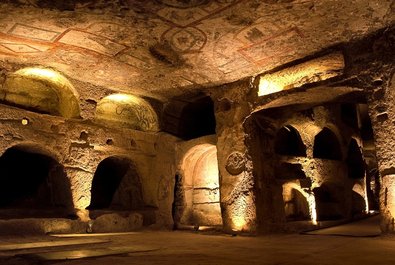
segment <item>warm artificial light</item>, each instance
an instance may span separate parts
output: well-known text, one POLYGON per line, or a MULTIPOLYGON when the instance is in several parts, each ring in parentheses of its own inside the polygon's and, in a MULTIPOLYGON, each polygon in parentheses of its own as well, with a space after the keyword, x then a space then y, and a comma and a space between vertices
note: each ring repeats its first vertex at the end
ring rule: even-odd
POLYGON ((258 96, 262 96, 289 89, 300 87, 306 84, 313 83, 329 79, 330 78, 338 76, 342 73, 345 66, 343 54, 339 52, 329 54, 294 66, 269 74, 264 74, 259 77, 259 81, 258 96))

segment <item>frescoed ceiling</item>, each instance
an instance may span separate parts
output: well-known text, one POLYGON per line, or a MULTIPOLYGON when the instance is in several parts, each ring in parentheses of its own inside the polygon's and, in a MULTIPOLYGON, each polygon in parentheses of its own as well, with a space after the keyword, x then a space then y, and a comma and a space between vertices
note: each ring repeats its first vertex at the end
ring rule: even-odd
POLYGON ((52 67, 73 78, 121 92, 131 93, 162 99, 205 87, 231 82, 247 76, 252 76, 289 62, 299 59, 332 45, 356 39, 392 24, 395 20, 394 1, 390 0, 330 0, 324 1, 302 0, 220 0, 214 1, 202 0, 120 1, 70 1, 19 0, 15 1, 0 1, 0 61, 28 65, 40 65, 52 67))

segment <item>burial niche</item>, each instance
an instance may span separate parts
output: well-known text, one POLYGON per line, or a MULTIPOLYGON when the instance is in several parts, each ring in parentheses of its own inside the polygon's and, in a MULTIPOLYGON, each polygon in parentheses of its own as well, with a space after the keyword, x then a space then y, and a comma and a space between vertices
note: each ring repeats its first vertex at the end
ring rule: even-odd
POLYGON ((35 146, 22 145, 12 147, 6 150, 4 154, 0 157, 0 167, 2 171, 0 178, 2 182, 0 186, 0 211, 4 217, 18 218, 19 217, 59 217, 66 216, 72 206, 72 201, 70 184, 62 165, 57 162, 49 153, 35 146))
POLYGON ((47 68, 30 67, 21 69, 7 76, 4 86, 0 87, 0 101, 1 101, 7 104, 14 105, 31 111, 65 117, 66 118, 79 118, 80 114, 79 101, 78 102, 79 95, 69 80, 57 71, 47 68))
POLYGON ((144 207, 140 178, 133 162, 129 159, 124 157, 113 156, 103 160, 97 167, 92 183, 91 194, 91 202, 88 209, 95 210, 103 209, 120 210, 136 210, 144 207))
POLYGON ((275 142, 275 152, 280 155, 293 156, 306 156, 306 148, 297 130, 293 127, 289 125, 283 127, 277 132, 275 142))
POLYGON ((302 192, 296 189, 289 185, 285 184, 283 186, 283 194, 284 204, 285 216, 287 221, 293 221, 310 220, 309 205, 306 197, 302 193, 302 192))
POLYGON ((219 176, 217 156, 217 149, 215 145, 209 144, 200 144, 190 149, 184 157, 182 165, 182 176, 177 177, 182 181, 182 187, 177 187, 183 191, 183 195, 176 196, 184 202, 174 202, 178 206, 175 210, 180 211, 173 214, 182 225, 193 225, 197 226, 206 225, 222 225, 222 221, 220 205, 219 182, 219 176))
POLYGON ((210 97, 203 94, 198 94, 196 95, 190 95, 178 97, 171 100, 164 109, 163 120, 164 131, 184 139, 190 139, 208 135, 215 134, 215 130, 216 124, 214 112, 214 104, 210 97))
POLYGON ((348 167, 348 177, 354 179, 361 179, 365 177, 365 164, 361 150, 355 139, 351 139, 348 150, 346 162, 348 167))
POLYGON ((336 136, 331 130, 326 127, 325 126, 315 137, 314 142, 313 157, 316 158, 336 160, 340 160, 342 159, 341 150, 340 144, 336 136))
POLYGON ((315 198, 316 204, 317 220, 321 221, 324 220, 334 220, 344 218, 345 214, 344 213, 344 209, 345 205, 344 203, 345 199, 344 194, 344 189, 345 188, 335 183, 327 182, 318 187, 314 188, 313 191, 315 198))

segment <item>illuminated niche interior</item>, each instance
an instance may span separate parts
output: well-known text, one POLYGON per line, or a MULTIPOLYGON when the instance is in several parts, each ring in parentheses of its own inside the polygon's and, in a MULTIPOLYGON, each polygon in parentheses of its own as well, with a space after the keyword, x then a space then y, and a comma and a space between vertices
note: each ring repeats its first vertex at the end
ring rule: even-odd
POLYGON ((80 118, 80 112, 78 100, 79 96, 75 89, 66 77, 52 69, 44 68, 38 68, 30 67, 21 69, 7 76, 3 87, 0 87, 0 100, 5 103, 17 106, 26 109, 42 113, 65 117, 66 118, 80 118))
POLYGON ((185 206, 179 209, 179 220, 180 224, 191 225, 222 225, 222 221, 220 205, 219 182, 219 175, 217 157, 217 149, 215 145, 209 144, 200 144, 190 149, 183 158, 181 178, 182 184, 181 186, 182 190, 183 200, 180 204, 185 206))
POLYGON ((101 124, 111 126, 128 128, 143 131, 152 131, 154 132, 159 130, 159 124, 157 115, 151 105, 145 100, 137 96, 126 94, 112 94, 102 99, 98 104, 96 108, 95 121, 101 124))

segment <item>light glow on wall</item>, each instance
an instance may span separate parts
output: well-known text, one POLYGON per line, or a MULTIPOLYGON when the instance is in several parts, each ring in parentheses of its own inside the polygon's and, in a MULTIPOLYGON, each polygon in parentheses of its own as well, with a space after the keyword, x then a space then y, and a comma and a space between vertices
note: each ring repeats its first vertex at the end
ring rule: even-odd
POLYGON ((222 225, 222 219, 220 205, 219 180, 219 175, 217 155, 217 149, 215 145, 206 143, 194 146, 186 153, 182 161, 181 171, 183 178, 183 185, 186 208, 182 214, 181 221, 186 225, 188 221, 193 220, 195 225, 222 225))
POLYGON ((258 97, 271 94, 277 92, 303 86, 305 84, 318 82, 341 75, 345 66, 343 53, 337 52, 296 65, 270 74, 264 74, 259 77, 258 97))
POLYGON ((289 196, 291 196, 292 192, 291 192, 293 189, 299 192, 306 199, 310 218, 313 225, 317 225, 317 215, 315 198, 314 193, 310 193, 303 189, 302 189, 298 183, 290 182, 292 183, 289 183, 283 184, 283 197, 285 201, 293 199, 289 196))
POLYGON ((237 232, 250 231, 251 229, 249 220, 251 220, 255 219, 255 210, 253 206, 254 205, 251 197, 247 196, 240 196, 234 201, 232 205, 230 205, 228 211, 229 209, 231 224, 231 229, 233 232, 237 232))
POLYGON ((79 101, 78 102, 79 95, 73 86, 66 77, 52 69, 35 67, 27 67, 19 70, 7 76, 4 86, 0 90, 0 99, 13 104, 46 113, 62 116, 66 118, 77 118, 80 116, 79 101))
POLYGON ((309 194, 308 193, 307 199, 309 207, 310 214, 311 218, 311 221, 313 225, 317 225, 317 217, 316 204, 315 197, 313 193, 309 194))
POLYGON ((123 127, 143 131, 159 131, 159 124, 157 114, 149 103, 145 99, 129 94, 112 94, 102 99, 98 104, 96 108, 96 114, 95 118, 97 122, 109 126, 123 127))

